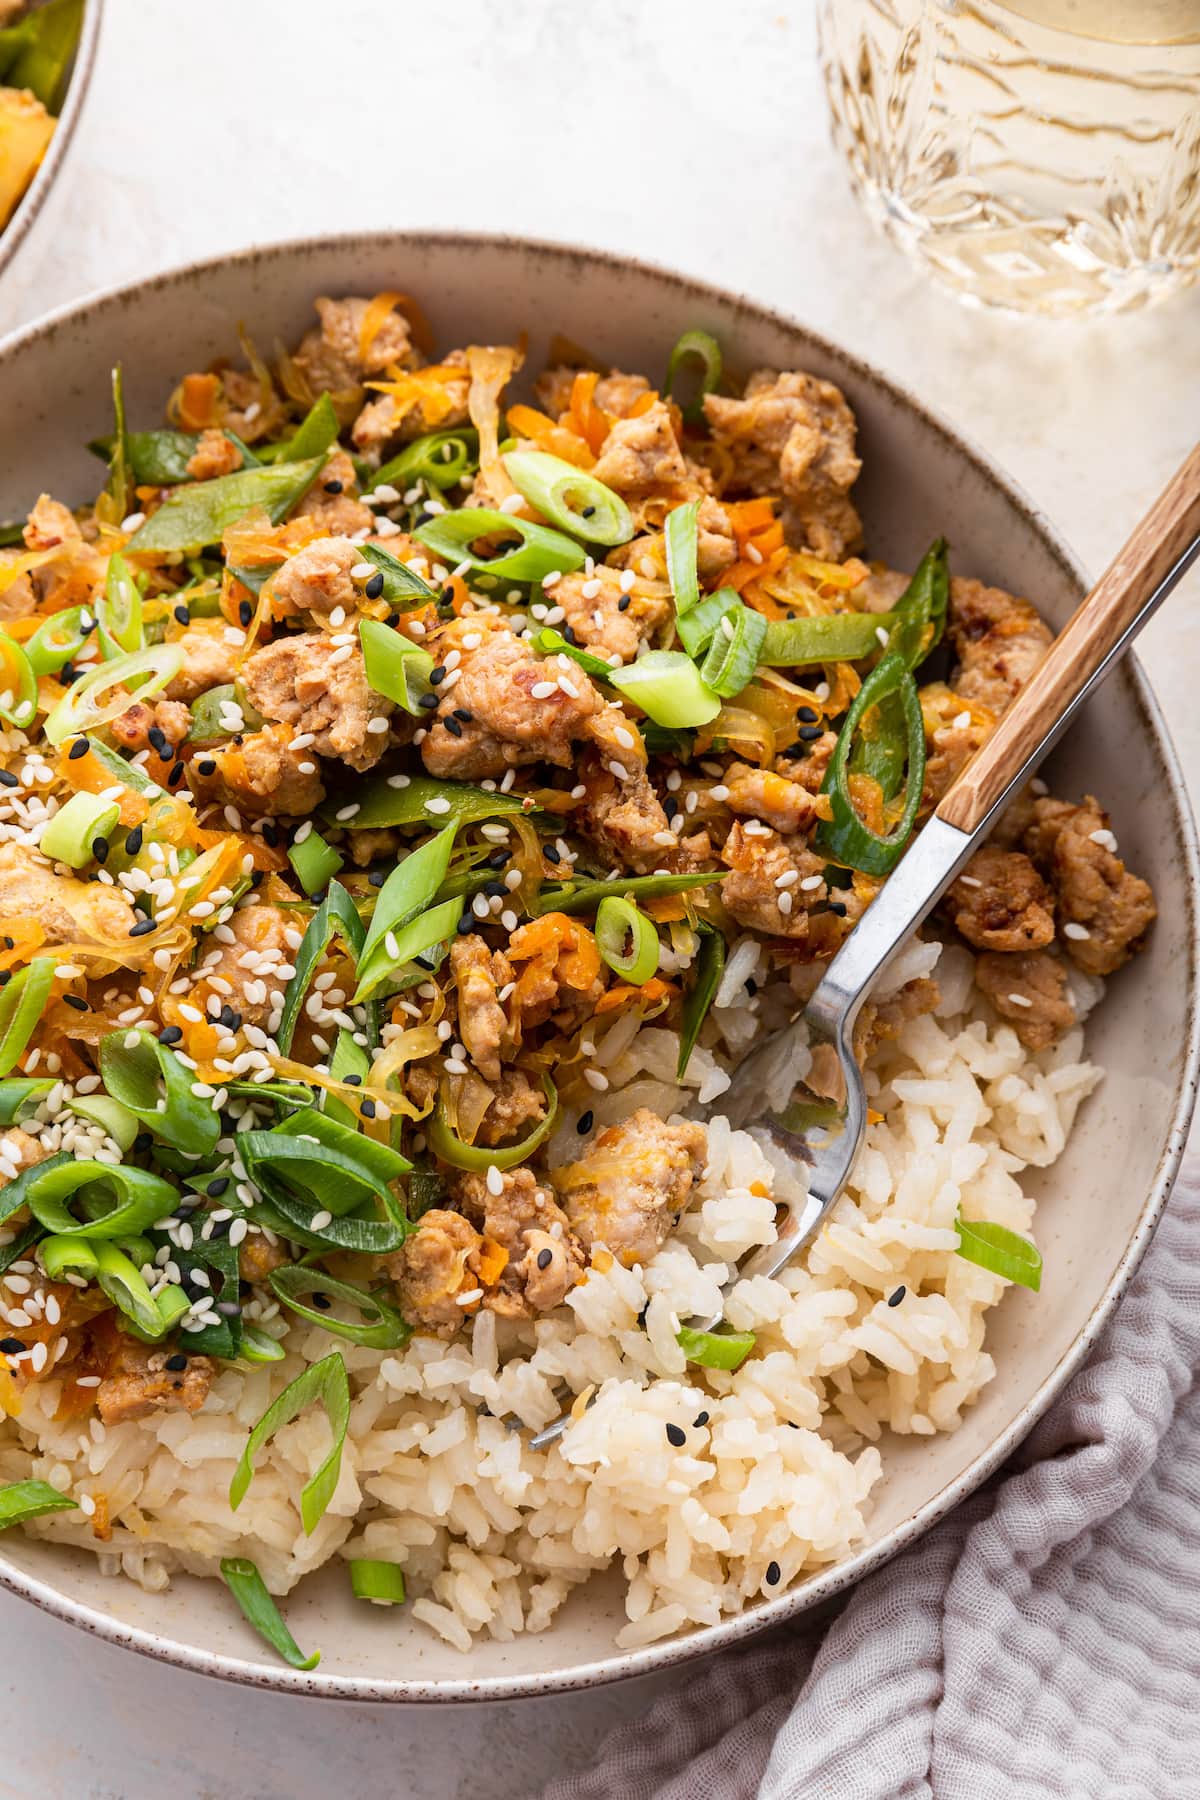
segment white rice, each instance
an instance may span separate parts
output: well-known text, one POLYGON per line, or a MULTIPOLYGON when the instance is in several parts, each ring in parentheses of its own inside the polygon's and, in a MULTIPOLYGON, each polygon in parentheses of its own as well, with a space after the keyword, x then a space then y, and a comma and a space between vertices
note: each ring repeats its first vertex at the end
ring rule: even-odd
MULTIPOLYGON (((795 1198, 766 1146, 717 1117, 710 1122, 708 1171, 682 1226, 647 1269, 595 1265, 558 1314, 518 1326, 482 1312, 454 1343, 416 1336, 404 1352, 381 1356, 295 1324, 284 1363, 248 1371, 225 1366, 198 1418, 178 1413, 110 1428, 54 1422, 60 1384, 47 1379, 28 1390, 21 1416, 0 1431, 0 1480, 41 1477, 74 1496, 104 1497, 117 1525, 105 1544, 80 1512, 46 1516, 28 1530, 94 1550, 106 1568, 162 1589, 176 1568, 212 1575, 222 1555, 251 1555, 278 1594, 332 1555, 370 1555, 403 1563, 415 1618, 465 1652, 479 1632, 500 1639, 545 1627, 574 1586, 618 1560, 627 1580, 625 1647, 718 1619, 845 1555, 864 1536, 872 1491, 886 1469, 884 1434, 950 1432, 996 1371, 985 1346, 986 1317, 1006 1284, 956 1255, 956 1212, 1029 1231, 1035 1209, 1017 1176, 1055 1160, 1099 1071, 1083 1062, 1079 1028, 1053 1051, 1030 1055, 1010 1027, 971 1011, 970 957, 949 950, 937 970, 943 1003, 878 1052, 867 1075, 875 1122, 849 1188, 803 1261, 776 1279, 741 1280, 725 1308, 730 1325, 757 1333, 756 1351, 735 1375, 687 1366, 674 1336, 679 1322, 710 1311, 734 1261, 775 1236, 775 1202, 795 1198), (314 1408, 276 1435, 237 1514, 228 1509, 228 1483, 249 1429, 284 1383, 332 1347, 342 1349, 357 1393, 337 1493, 311 1538, 300 1528, 299 1492, 329 1448, 324 1413, 314 1408), (527 1438, 559 1413, 563 1395, 596 1394, 557 1446, 535 1454, 527 1438), (683 1428, 683 1446, 668 1441, 667 1424, 683 1428)), ((603 1042, 612 1091, 595 1097, 600 1126, 648 1103, 662 1116, 714 1097, 729 1080, 711 1049, 696 1052, 685 1089, 675 1081, 676 1034, 650 1026, 603 1042)), ((722 987, 719 1020, 726 1050, 763 1028, 762 1013, 745 999, 744 977, 722 987)), ((568 1119, 559 1142, 579 1144, 568 1119)))

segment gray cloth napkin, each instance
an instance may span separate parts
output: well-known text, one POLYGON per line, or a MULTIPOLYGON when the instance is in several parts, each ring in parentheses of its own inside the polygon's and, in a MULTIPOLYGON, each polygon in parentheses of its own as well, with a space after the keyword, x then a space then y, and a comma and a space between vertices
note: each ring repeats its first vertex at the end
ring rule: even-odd
POLYGON ((1060 1800, 1181 1800, 1200 1795, 1200 1364, 1200 1133, 1135 1282, 1091 1358, 1017 1453, 990 1482, 908 1552, 859 1586, 831 1625, 797 1627, 695 1667, 639 1721, 610 1735, 589 1771, 554 1782, 545 1800, 780 1800, 819 1795, 841 1800, 1060 1800))

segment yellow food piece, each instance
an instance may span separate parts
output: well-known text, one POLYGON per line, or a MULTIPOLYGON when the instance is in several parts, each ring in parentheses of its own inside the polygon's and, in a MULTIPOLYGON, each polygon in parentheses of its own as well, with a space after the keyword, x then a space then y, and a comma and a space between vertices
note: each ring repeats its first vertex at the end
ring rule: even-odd
POLYGON ((0 87, 0 228, 6 225, 39 166, 54 132, 56 121, 31 91, 0 87))

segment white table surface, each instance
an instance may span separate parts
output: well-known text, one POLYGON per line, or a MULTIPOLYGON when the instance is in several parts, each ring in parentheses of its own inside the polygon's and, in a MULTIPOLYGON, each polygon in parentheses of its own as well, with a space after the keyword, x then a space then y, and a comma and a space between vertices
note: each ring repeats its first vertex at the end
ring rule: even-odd
MULTIPOLYGON (((3 330, 90 290, 227 249, 321 230, 437 226, 520 232, 630 251, 743 290, 788 310, 911 385, 1016 475, 1095 571, 1191 444, 1200 408, 1200 292, 1158 312, 1087 325, 1038 324, 966 309, 910 271, 859 216, 826 139, 809 0, 605 0, 469 0, 419 9, 384 0, 109 0, 98 67, 67 177, 72 187, 55 237, 0 318, 3 330)), ((243 1692, 125 1655, 0 1595, 0 1718, 6 1724, 0 1795, 18 1800, 224 1800, 316 1800, 330 1792, 434 1800, 484 1792, 493 1800, 524 1800, 561 1769, 580 1766, 611 1724, 641 1712, 659 1682, 513 1706, 407 1711, 344 1707, 243 1692)), ((1143 653, 1189 772, 1200 771, 1194 578, 1143 638, 1143 653)))

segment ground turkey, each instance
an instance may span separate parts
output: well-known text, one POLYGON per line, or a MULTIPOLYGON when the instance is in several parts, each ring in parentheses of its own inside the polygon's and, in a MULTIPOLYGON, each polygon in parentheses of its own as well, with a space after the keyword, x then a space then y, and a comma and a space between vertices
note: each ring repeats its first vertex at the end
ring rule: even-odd
POLYGON ((584 1259, 551 1186, 538 1182, 532 1171, 525 1167, 501 1173, 501 1193, 493 1194, 484 1175, 476 1173, 455 1174, 450 1185, 454 1199, 491 1245, 497 1245, 507 1258, 495 1284, 485 1295, 483 1305, 503 1317, 525 1317, 557 1307, 582 1272, 584 1259))
POLYGON ((1003 713, 1043 659, 1054 635, 1029 602, 975 580, 955 577, 951 582, 947 627, 950 644, 960 663, 950 685, 963 700, 980 703, 997 716, 1003 713))
POLYGON ((309 815, 324 797, 325 790, 310 751, 292 749, 293 730, 282 724, 269 724, 260 731, 224 745, 207 748, 187 764, 187 781, 199 804, 232 805, 240 811, 261 815, 300 817, 309 815))
POLYGON ((986 952, 976 960, 975 982, 1002 1017, 1012 1024, 1021 1042, 1031 1050, 1041 1050, 1055 1043, 1073 1024, 1076 1016, 1067 986, 1067 967, 1047 949, 1017 953, 986 952))
POLYGON ((298 734, 312 734, 311 750, 320 755, 338 758, 360 772, 375 766, 388 744, 387 717, 394 709, 392 702, 368 688, 362 651, 355 645, 339 645, 322 633, 304 633, 279 639, 250 655, 241 675, 248 700, 266 718, 280 721, 298 734))
POLYGON ((808 937, 809 923, 807 908, 826 897, 823 860, 811 852, 802 838, 786 839, 770 829, 736 822, 720 854, 732 872, 721 883, 721 897, 726 908, 740 924, 768 935, 800 940, 808 937), (800 886, 811 880, 813 887, 800 886))
POLYGON ((237 673, 238 660, 245 634, 220 618, 198 620, 169 641, 183 651, 183 662, 179 673, 166 687, 166 698, 172 701, 191 702, 212 688, 232 683, 237 673))
POLYGON ((729 765, 723 779, 729 791, 725 803, 732 812, 757 819, 785 835, 810 831, 822 814, 817 798, 794 778, 794 765, 787 765, 787 775, 736 762, 729 765))
POLYGON ((687 480, 687 466, 674 431, 669 410, 662 401, 657 401, 644 412, 633 418, 619 420, 608 433, 591 474, 602 483, 623 495, 643 493, 648 489, 677 488, 687 480))
POLYGON ((161 700, 149 705, 135 701, 121 714, 109 723, 108 729, 122 750, 134 754, 148 748, 156 748, 159 762, 170 764, 175 748, 187 739, 192 723, 191 712, 187 705, 179 701, 161 700), (151 737, 151 731, 162 740, 162 745, 156 745, 151 737))
POLYGON ((1104 976, 1115 972, 1132 954, 1157 913, 1149 884, 1129 871, 1116 853, 1108 815, 1091 795, 1079 807, 1044 797, 1033 804, 1033 821, 1025 835, 1026 846, 1046 875, 1054 891, 1058 921, 1065 949, 1080 968, 1093 975, 1104 976))
POLYGON ((202 481, 233 473, 242 467, 243 457, 238 447, 222 429, 208 428, 201 432, 196 447, 186 463, 187 474, 195 480, 202 481))
POLYGON ((314 302, 320 325, 306 333, 292 360, 314 395, 328 391, 343 423, 350 423, 359 409, 363 378, 382 374, 390 364, 411 365, 413 356, 408 323, 403 314, 393 309, 383 320, 363 356, 361 342, 362 323, 369 303, 365 298, 351 297, 336 300, 322 296, 314 302))
POLYGON ((624 1266, 651 1261, 689 1201, 705 1164, 706 1134, 702 1126, 688 1123, 667 1124, 643 1106, 621 1123, 601 1131, 579 1160, 554 1172, 554 1181, 572 1228, 586 1247, 602 1242, 624 1266))
POLYGON ((579 775, 588 793, 574 820, 575 828, 614 862, 643 874, 656 870, 685 871, 703 867, 712 853, 707 835, 701 832, 685 839, 674 832, 666 812, 647 775, 647 754, 640 732, 618 705, 609 705, 595 715, 589 728, 592 745, 580 761, 579 775))
POLYGON ((348 536, 363 531, 373 531, 375 524, 375 514, 357 496, 357 473, 348 452, 338 449, 327 460, 316 481, 295 509, 295 516, 310 518, 331 534, 348 536))
POLYGON ((0 918, 30 920, 40 925, 46 945, 85 942, 96 937, 119 940, 126 939, 138 918, 119 888, 55 873, 20 843, 0 843, 0 918))
POLYGON ((493 1102, 484 1115, 476 1136, 476 1142, 489 1148, 522 1140, 544 1116, 547 1104, 544 1089, 519 1068, 505 1068, 497 1082, 493 1102))
POLYGON ((987 845, 974 855, 949 891, 947 907, 958 931, 977 949, 1009 952, 1044 948, 1052 941, 1055 930, 1051 894, 1031 860, 1022 853, 987 845))
POLYGON ((206 1400, 214 1373, 214 1362, 203 1356, 185 1356, 186 1367, 172 1370, 165 1365, 174 1358, 169 1351, 122 1340, 111 1371, 95 1391, 100 1421, 107 1426, 143 1419, 159 1412, 182 1409, 191 1414, 198 1412, 206 1400))
POLYGON ((425 767, 435 777, 472 781, 501 777, 512 767, 543 761, 565 768, 573 766, 575 742, 584 735, 586 724, 603 703, 591 679, 572 662, 567 675, 554 659, 541 659, 503 623, 477 614, 449 623, 433 647, 443 666, 458 651, 458 679, 439 688, 439 705, 420 749, 425 767))
POLYGON ((208 994, 214 994, 239 1017, 240 1023, 263 1027, 281 1004, 287 979, 277 971, 291 968, 287 934, 293 924, 286 913, 269 904, 254 901, 236 911, 229 923, 234 942, 221 942, 207 952, 197 972, 197 986, 201 991, 194 1003, 204 1008, 208 994))
POLYGON ((578 643, 613 663, 626 663, 634 660, 640 649, 657 638, 661 644, 663 629, 674 613, 668 593, 647 591, 648 583, 635 579, 628 591, 622 584, 619 570, 600 564, 589 576, 582 571, 562 576, 548 597, 562 609, 578 643))
POLYGON ((350 570, 362 560, 361 548, 346 536, 332 536, 316 540, 287 559, 272 578, 271 597, 277 612, 285 616, 309 613, 319 625, 327 625, 330 612, 340 607, 351 619, 357 610, 360 591, 350 577, 350 570))
POLYGON ((861 522, 848 496, 862 466, 855 450, 856 427, 853 414, 837 386, 803 373, 760 370, 751 375, 741 400, 708 394, 703 405, 714 438, 734 459, 736 486, 758 494, 783 494, 782 520, 789 544, 808 548, 826 559, 839 560, 861 541, 861 522))
POLYGON ((455 938, 450 947, 450 965, 457 992, 457 1013, 458 1033, 470 1057, 485 1080, 494 1084, 499 1082, 501 1073, 500 1049, 508 1030, 508 1020, 497 998, 497 989, 513 979, 512 967, 501 952, 492 953, 481 936, 472 934, 455 938))

